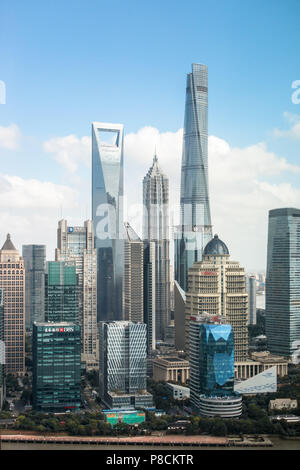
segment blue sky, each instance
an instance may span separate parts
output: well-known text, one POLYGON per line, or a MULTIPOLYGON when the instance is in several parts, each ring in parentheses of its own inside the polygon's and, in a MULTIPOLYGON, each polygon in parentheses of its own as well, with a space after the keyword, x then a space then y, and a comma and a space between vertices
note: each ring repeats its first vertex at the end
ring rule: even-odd
MULTIPOLYGON (((151 126, 163 133, 176 133, 183 125, 186 74, 191 71, 191 62, 207 63, 209 74, 209 134, 225 141, 232 147, 247 148, 264 141, 268 152, 274 152, 279 159, 283 157, 292 165, 299 165, 299 140, 297 136, 275 135, 274 129, 287 130, 292 128, 292 114, 299 116, 300 106, 292 102, 292 82, 300 78, 299 28, 300 0, 242 0, 192 0, 180 1, 176 0, 146 1, 127 0, 110 2, 99 0, 52 0, 48 2, 33 0, 2 0, 0 6, 0 79, 6 83, 6 105, 0 105, 0 126, 6 128, 14 123, 20 132, 19 143, 15 148, 0 147, 2 173, 64 185, 82 191, 89 178, 89 165, 80 164, 76 176, 61 165, 43 146, 46 141, 72 134, 80 138, 91 135, 91 121, 120 122, 124 124, 126 133, 136 133, 145 126, 151 126)), ((265 180, 274 184, 288 183, 299 189, 299 176, 296 171, 280 172, 265 175, 265 180)), ((18 242, 22 241, 22 231, 15 222, 18 242)), ((88 205, 89 194, 86 190, 83 197, 88 205)), ((31 243, 26 233, 26 243, 31 243)))

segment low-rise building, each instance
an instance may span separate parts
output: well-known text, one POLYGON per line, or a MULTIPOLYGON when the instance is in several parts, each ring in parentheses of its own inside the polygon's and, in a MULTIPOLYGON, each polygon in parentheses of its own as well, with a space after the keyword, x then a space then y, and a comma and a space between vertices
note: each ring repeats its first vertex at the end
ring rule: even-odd
POLYGON ((173 399, 182 400, 189 399, 190 397, 190 389, 187 387, 182 386, 180 385, 169 383, 167 383, 168 388, 172 391, 173 397, 173 399))
POLYGON ((278 399, 270 400, 269 405, 269 411, 276 410, 281 410, 286 409, 284 410, 289 410, 297 408, 298 405, 297 400, 289 399, 290 398, 285 398, 283 399, 278 399))
POLYGON ((189 379, 190 373, 189 361, 175 356, 166 356, 164 357, 159 357, 153 360, 153 381, 178 382, 184 384, 189 379))
POLYGON ((277 376, 282 377, 288 375, 288 365, 289 361, 284 358, 280 356, 271 355, 269 351, 256 351, 251 353, 250 354, 250 358, 246 361, 239 361, 235 362, 235 379, 247 379, 252 377, 272 367, 276 366, 277 370, 277 376))

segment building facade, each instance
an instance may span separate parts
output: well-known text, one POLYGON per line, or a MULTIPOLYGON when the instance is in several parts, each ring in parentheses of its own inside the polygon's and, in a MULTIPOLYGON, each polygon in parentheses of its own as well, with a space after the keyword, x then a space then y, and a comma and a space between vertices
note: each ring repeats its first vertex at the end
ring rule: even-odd
POLYGON ((266 287, 266 333, 268 350, 272 353, 288 357, 292 356, 297 350, 300 350, 300 210, 292 208, 284 208, 269 211, 266 287))
POLYGON ((92 216, 95 232, 95 246, 97 250, 97 311, 98 321, 119 320, 123 319, 122 310, 123 242, 123 157, 123 125, 93 122, 92 127, 92 216))
POLYGON ((5 398, 5 353, 4 332, 4 294, 3 289, 0 289, 0 409, 1 411, 5 398))
POLYGON ((41 322, 45 320, 45 308, 44 304, 45 288, 45 279, 46 247, 45 245, 36 245, 22 245, 22 254, 24 261, 24 265, 26 274, 25 279, 25 307, 26 311, 25 316, 25 323, 26 329, 32 330, 32 326, 35 321, 41 322))
POLYGON ((246 279, 245 272, 238 262, 230 261, 230 256, 227 246, 216 235, 206 246, 203 253, 203 260, 194 264, 189 271, 189 283, 186 297, 185 350, 189 355, 189 329, 190 317, 194 315, 202 314, 206 312, 211 315, 224 316, 233 329, 235 349, 235 360, 240 361, 247 360, 248 354, 248 296, 246 290, 246 279))
POLYGON ((157 156, 154 155, 153 163, 143 181, 143 239, 147 242, 154 242, 155 246, 155 317, 156 340, 164 340, 165 331, 170 321, 170 269, 169 246, 169 184, 168 179, 161 170, 158 164, 157 156))
POLYGON ((82 341, 82 363, 84 363, 87 370, 96 369, 99 367, 99 360, 97 318, 97 251, 94 245, 95 243, 93 222, 90 220, 85 221, 83 226, 68 226, 67 220, 61 220, 58 225, 57 238, 57 248, 55 254, 56 261, 63 261, 67 265, 75 265, 76 271, 78 278, 78 308, 81 325, 82 341))
POLYGON ((146 346, 147 342, 146 333, 146 325, 143 323, 138 323, 123 321, 116 322, 100 322, 100 361, 99 374, 100 392, 101 400, 110 408, 131 408, 142 407, 147 408, 153 406, 152 395, 147 392, 146 387, 146 346))
POLYGON ((240 416, 242 409, 241 398, 235 395, 234 390, 234 339, 232 326, 226 322, 226 318, 207 315, 198 315, 190 318, 190 399, 193 408, 202 415, 207 417, 218 415, 225 417, 231 417, 240 416))
POLYGON ((153 374, 153 381, 162 381, 166 382, 170 381, 178 383, 185 384, 189 380, 190 376, 190 366, 188 361, 184 359, 174 356, 160 356, 152 360, 153 374))
POLYGON ((256 323, 256 291, 257 293, 256 284, 256 277, 254 276, 251 276, 247 277, 247 282, 248 302, 248 324, 253 325, 257 324, 256 323))
POLYGON ((144 323, 144 267, 143 254, 144 248, 143 241, 138 236, 132 228, 129 223, 125 223, 125 235, 126 237, 124 241, 124 270, 123 279, 124 319, 128 321, 144 323))
POLYGON ((181 166, 180 215, 180 225, 175 228, 175 279, 185 292, 188 288, 188 272, 193 263, 201 261, 203 248, 212 237, 212 231, 209 199, 208 176, 208 86, 207 66, 202 64, 192 64, 192 72, 187 75, 183 144, 182 162, 181 166))
POLYGON ((79 409, 81 405, 80 385, 81 369, 81 338, 80 325, 66 322, 47 322, 41 323, 35 322, 33 326, 32 348, 33 360, 33 406, 35 410, 49 412, 73 410, 79 409))
POLYGON ((149 354, 156 349, 156 283, 155 279, 156 267, 156 247, 155 242, 148 241, 144 241, 143 244, 144 249, 143 250, 144 274, 143 278, 144 280, 144 322, 147 326, 147 354, 149 354))
POLYGON ((175 335, 175 348, 180 351, 184 351, 185 347, 185 334, 184 336, 185 328, 185 315, 186 295, 184 291, 180 286, 176 280, 174 283, 174 313, 175 335))
POLYGON ((5 242, 0 252, 0 289, 3 289, 4 295, 4 330, 5 356, 5 369, 6 373, 10 373, 16 375, 24 375, 25 371, 25 274, 24 261, 19 252, 14 246, 12 242, 9 233, 5 242))
POLYGON ((69 265, 64 262, 50 261, 46 263, 45 282, 45 322, 74 322, 80 325, 81 321, 78 303, 78 278, 75 265, 69 265))

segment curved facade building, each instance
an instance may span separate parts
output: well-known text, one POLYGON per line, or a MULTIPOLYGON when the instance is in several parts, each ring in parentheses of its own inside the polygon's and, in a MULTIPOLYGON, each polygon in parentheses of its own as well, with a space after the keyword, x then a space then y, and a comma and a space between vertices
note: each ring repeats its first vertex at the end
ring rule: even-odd
POLYGON ((182 289, 187 290, 188 278, 188 271, 194 262, 201 261, 203 249, 212 236, 208 181, 208 142, 207 127, 208 115, 207 111, 208 105, 208 89, 207 66, 200 64, 192 64, 192 73, 187 75, 185 114, 181 174, 181 192, 180 199, 181 213, 180 226, 175 229, 175 277, 182 289))
POLYGON ((214 417, 229 418, 233 418, 241 416, 242 412, 242 396, 238 395, 224 396, 211 396, 201 395, 199 398, 199 414, 204 417, 214 417))

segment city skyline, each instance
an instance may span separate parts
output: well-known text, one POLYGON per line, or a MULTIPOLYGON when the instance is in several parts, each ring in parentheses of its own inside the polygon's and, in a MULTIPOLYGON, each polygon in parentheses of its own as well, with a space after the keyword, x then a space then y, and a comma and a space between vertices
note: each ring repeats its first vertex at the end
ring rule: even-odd
MULTIPOLYGON (((87 20, 94 21, 76 0, 71 16, 76 26, 84 34, 74 35, 72 21, 63 27, 56 25, 57 37, 53 39, 48 28, 42 28, 42 12, 37 2, 30 0, 35 12, 34 19, 28 13, 32 10, 14 2, 1 2, 1 20, 9 18, 0 29, 0 50, 3 63, 0 79, 6 86, 5 104, 0 104, 0 150, 5 163, 1 177, 0 222, 13 234, 16 244, 47 244, 47 259, 54 259, 56 221, 65 217, 74 226, 91 217, 90 182, 91 151, 90 124, 94 121, 122 122, 125 126, 124 149, 125 192, 130 206, 141 201, 142 180, 156 144, 162 167, 166 169, 170 182, 170 199, 179 204, 180 167, 184 108, 185 75, 194 61, 208 65, 210 102, 208 148, 211 209, 214 233, 220 233, 231 242, 232 258, 240 260, 247 270, 261 270, 266 268, 266 253, 268 210, 279 207, 300 207, 300 198, 298 154, 300 107, 296 104, 298 71, 296 61, 290 59, 297 56, 297 13, 300 7, 299 2, 272 5, 272 16, 267 6, 255 1, 256 9, 233 1, 225 2, 219 1, 217 10, 207 3, 191 1, 196 16, 191 19, 184 7, 167 1, 160 5, 161 14, 158 19, 150 7, 144 5, 150 26, 140 22, 144 12, 137 10, 128 23, 114 25, 114 36, 104 50, 99 51, 94 29, 87 26, 87 20), (173 16, 172 24, 168 23, 170 42, 162 46, 160 39, 170 8, 173 16), (199 29, 198 10, 207 17, 207 23, 199 29), (125 64, 119 47, 121 37, 128 57, 125 64), (143 48, 152 38, 147 61, 142 56, 143 48), (34 38, 37 33, 44 53, 42 58, 34 38), (249 249, 245 254, 242 241, 249 237, 249 249), (282 31, 281 37, 272 35, 273 29, 282 31), (247 22, 238 15, 247 11, 247 22), (280 60, 280 67, 273 67, 280 60), (140 41, 135 40, 138 32, 140 41)), ((47 6, 49 21, 54 21, 59 11, 63 17, 66 6, 54 1, 47 6)), ((112 7, 90 0, 94 12, 110 14, 112 7)), ((132 218, 124 215, 124 220, 128 220, 140 236, 142 232, 132 218)), ((99 34, 102 39, 107 33, 107 25, 99 34)))

